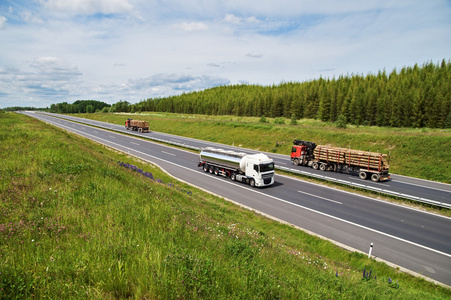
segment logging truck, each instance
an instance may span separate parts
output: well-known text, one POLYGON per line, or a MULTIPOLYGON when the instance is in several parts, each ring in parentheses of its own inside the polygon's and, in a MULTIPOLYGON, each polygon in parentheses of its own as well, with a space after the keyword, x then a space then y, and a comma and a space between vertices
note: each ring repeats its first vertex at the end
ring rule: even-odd
POLYGON ((230 177, 232 181, 237 181, 246 183, 253 187, 260 187, 272 185, 274 182, 274 161, 263 153, 255 154, 250 154, 209 147, 202 149, 200 153, 200 160, 197 167, 202 167, 205 172, 219 176, 230 177))
POLYGON ((130 130, 141 132, 149 132, 149 128, 148 121, 144 121, 136 120, 129 118, 128 118, 125 123, 125 129, 130 130))
POLYGON ((316 145, 316 143, 299 140, 294 140, 291 152, 291 160, 294 165, 303 165, 312 167, 314 169, 319 169, 323 171, 335 171, 358 174, 361 179, 371 178, 372 181, 382 181, 390 179, 389 168, 389 155, 373 152, 369 152, 344 148, 335 147, 323 145, 316 145))

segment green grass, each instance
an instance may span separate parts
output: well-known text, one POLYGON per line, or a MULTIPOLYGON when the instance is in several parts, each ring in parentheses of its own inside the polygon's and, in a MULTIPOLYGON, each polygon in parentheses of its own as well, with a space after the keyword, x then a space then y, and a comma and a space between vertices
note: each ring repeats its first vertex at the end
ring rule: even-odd
POLYGON ((286 225, 281 224, 174 180, 153 165, 135 159, 23 115, 7 113, 0 116, 0 298, 117 299, 127 298, 146 299, 310 299, 450 299, 451 290, 416 277, 398 271, 361 254, 348 252, 330 243, 286 225), (371 278, 363 277, 363 270, 372 272, 371 278))
MULTIPOLYGON (((390 164, 390 172, 397 174, 442 182, 451 183, 451 134, 451 129, 424 129, 395 128, 360 126, 349 126, 344 129, 338 129, 332 124, 314 120, 300 120, 297 125, 290 125, 290 119, 285 119, 285 125, 273 123, 277 120, 266 118, 269 123, 261 123, 259 118, 228 116, 185 115, 161 113, 143 113, 132 116, 137 119, 148 120, 151 130, 195 138, 258 150, 289 155, 293 139, 299 139, 316 142, 318 144, 328 144, 367 151, 377 151, 391 155, 390 164)), ((76 114, 79 116, 122 125, 130 114, 76 114)))

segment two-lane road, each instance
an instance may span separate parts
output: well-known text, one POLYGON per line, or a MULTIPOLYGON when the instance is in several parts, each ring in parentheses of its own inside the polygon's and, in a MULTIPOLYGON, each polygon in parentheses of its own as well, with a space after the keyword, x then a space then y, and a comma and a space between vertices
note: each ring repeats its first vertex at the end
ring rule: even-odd
POLYGON ((84 125, 42 114, 26 113, 29 115, 111 147, 157 164, 177 178, 278 219, 287 222, 351 248, 368 253, 370 243, 374 244, 372 255, 451 286, 451 219, 433 214, 367 197, 361 196, 283 176, 277 175, 275 185, 267 188, 255 189, 241 183, 232 182, 227 178, 214 176, 197 167, 198 155, 190 152, 173 148, 134 137, 84 125))

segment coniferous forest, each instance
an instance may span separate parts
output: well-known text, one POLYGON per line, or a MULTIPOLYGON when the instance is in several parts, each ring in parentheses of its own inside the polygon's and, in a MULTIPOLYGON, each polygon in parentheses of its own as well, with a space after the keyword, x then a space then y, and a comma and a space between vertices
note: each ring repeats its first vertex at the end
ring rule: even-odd
POLYGON ((161 98, 151 98, 132 104, 122 100, 112 105, 93 100, 79 100, 71 104, 65 103, 51 104, 50 111, 61 113, 106 112, 138 112, 149 111, 194 114, 247 116, 279 118, 280 117, 300 119, 304 118, 317 119, 327 122, 334 122, 339 120, 348 124, 393 127, 408 127, 451 128, 451 62, 444 59, 439 63, 426 62, 420 66, 416 64, 412 67, 403 67, 399 72, 395 69, 389 74, 384 70, 374 74, 363 75, 355 74, 326 79, 322 78, 305 82, 284 82, 273 86, 250 85, 239 85, 221 86, 201 91, 186 93, 180 95, 161 98))
POLYGON ((431 62, 395 70, 388 74, 383 70, 376 74, 343 76, 338 78, 326 79, 321 78, 307 82, 300 83, 288 82, 273 86, 243 85, 223 86, 176 96, 144 100, 136 104, 125 106, 121 104, 122 111, 150 111, 197 114, 280 117, 290 118, 294 115, 297 119, 308 118, 318 119, 328 122, 335 122, 339 116, 343 115, 348 123, 359 125, 369 125, 399 127, 451 128, 451 63, 443 59, 441 63, 435 64, 431 62))

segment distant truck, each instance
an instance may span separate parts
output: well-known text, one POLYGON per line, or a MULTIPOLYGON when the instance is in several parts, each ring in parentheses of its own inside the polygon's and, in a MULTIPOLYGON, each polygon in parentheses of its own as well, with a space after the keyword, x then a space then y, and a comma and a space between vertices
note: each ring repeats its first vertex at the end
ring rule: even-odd
POLYGON ((266 155, 262 153, 256 154, 249 154, 221 149, 206 147, 200 153, 200 161, 198 164, 199 167, 203 167, 203 170, 212 174, 219 175, 226 177, 230 177, 232 181, 237 181, 246 183, 253 187, 260 187, 272 185, 274 182, 274 161, 266 155))
POLYGON ((291 160, 294 165, 303 165, 310 166, 314 169, 337 171, 349 173, 357 173, 361 179, 371 178, 371 180, 376 182, 390 179, 389 168, 389 157, 385 154, 328 146, 314 144, 316 143, 299 140, 294 140, 291 152, 291 160))
POLYGON ((140 132, 149 132, 149 128, 148 121, 144 121, 136 120, 129 118, 128 118, 125 123, 125 129, 130 130, 132 130, 140 132))

